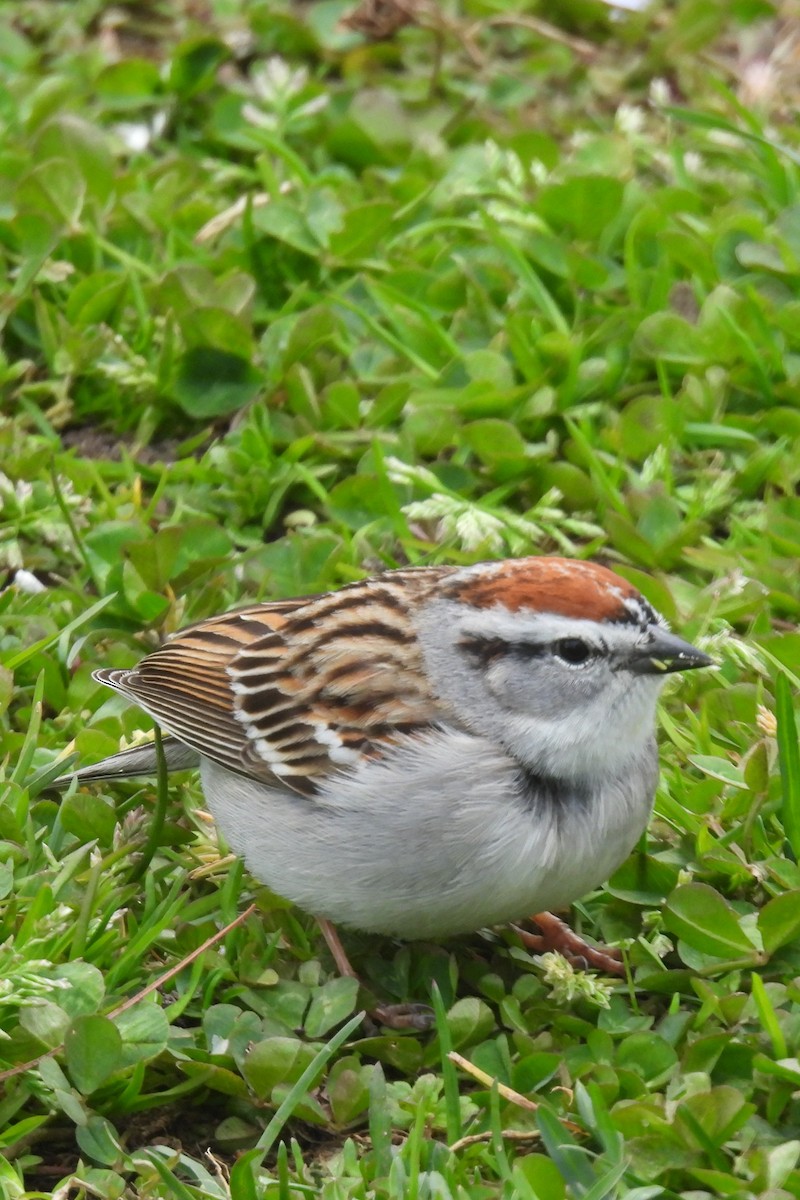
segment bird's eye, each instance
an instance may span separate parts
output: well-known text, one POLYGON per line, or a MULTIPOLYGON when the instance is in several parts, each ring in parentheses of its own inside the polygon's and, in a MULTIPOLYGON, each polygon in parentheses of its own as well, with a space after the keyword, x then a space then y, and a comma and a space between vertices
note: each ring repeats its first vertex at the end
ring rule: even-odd
POLYGON ((553 650, 556 656, 570 665, 584 665, 592 655, 592 649, 586 642, 578 638, 563 638, 554 643, 553 650))

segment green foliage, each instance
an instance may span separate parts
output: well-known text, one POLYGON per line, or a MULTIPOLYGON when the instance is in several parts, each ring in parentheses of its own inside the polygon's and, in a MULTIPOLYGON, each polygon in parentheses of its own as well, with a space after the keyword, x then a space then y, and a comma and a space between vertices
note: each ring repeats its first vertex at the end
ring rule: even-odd
POLYGON ((800 157, 784 27, 763 0, 716 6, 695 0, 616 18, 600 0, 504 5, 468 1, 420 8, 420 21, 377 43, 343 22, 346 1, 105 5, 96 0, 26 0, 0 7, 0 572, 0 1076, 0 1192, 3 1196, 300 1197, 606 1198, 800 1196, 800 761, 797 742, 800 590, 800 157), (256 885, 216 841, 195 779, 71 789, 59 804, 48 790, 63 751, 89 763, 147 734, 148 720, 91 680, 93 665, 127 666, 178 626, 248 600, 326 590, 385 566, 530 553, 594 554, 611 563, 720 665, 669 685, 662 721, 662 778, 652 827, 628 861, 573 913, 585 933, 623 946, 629 978, 607 982, 524 952, 510 931, 437 948, 347 938, 365 987, 337 977, 312 921, 256 885), (433 1003, 435 1030, 394 1034, 357 1020, 373 1000, 433 1003))

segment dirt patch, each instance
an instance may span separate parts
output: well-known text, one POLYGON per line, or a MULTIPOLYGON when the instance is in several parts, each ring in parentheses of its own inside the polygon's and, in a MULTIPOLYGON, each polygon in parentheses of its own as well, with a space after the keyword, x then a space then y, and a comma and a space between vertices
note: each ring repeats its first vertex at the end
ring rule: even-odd
POLYGON ((61 437, 64 448, 73 450, 81 457, 92 460, 120 461, 126 452, 138 463, 147 466, 158 464, 170 464, 188 457, 198 457, 204 452, 205 446, 195 447, 189 455, 180 452, 184 440, 176 438, 167 438, 134 449, 132 444, 111 431, 89 426, 71 428, 63 431, 61 437))

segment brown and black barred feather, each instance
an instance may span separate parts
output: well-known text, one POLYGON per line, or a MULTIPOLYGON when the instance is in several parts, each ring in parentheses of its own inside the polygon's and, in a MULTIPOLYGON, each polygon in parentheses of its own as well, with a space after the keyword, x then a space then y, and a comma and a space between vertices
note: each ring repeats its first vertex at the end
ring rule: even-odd
POLYGON ((397 571, 320 596, 261 604, 212 618, 181 631, 131 670, 99 670, 95 677, 131 698, 181 742, 230 769, 311 795, 319 782, 336 769, 380 753, 400 735, 434 724, 443 714, 427 686, 408 606, 450 569, 397 571))

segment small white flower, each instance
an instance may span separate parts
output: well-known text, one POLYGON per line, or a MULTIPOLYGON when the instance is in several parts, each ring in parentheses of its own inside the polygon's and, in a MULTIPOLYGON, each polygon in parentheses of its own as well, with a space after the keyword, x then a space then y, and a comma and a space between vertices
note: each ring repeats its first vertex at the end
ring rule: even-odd
POLYGON ((661 444, 645 459, 640 468, 640 479, 642 487, 648 487, 655 482, 664 480, 671 467, 670 457, 665 445, 661 444))
POLYGON ((427 130, 429 131, 422 131, 417 135, 415 143, 415 148, 432 159, 437 160, 441 160, 447 152, 447 145, 444 139, 435 131, 427 130))
POLYGON ((669 85, 663 77, 656 77, 651 80, 649 91, 649 101, 654 107, 659 108, 669 105, 671 101, 671 94, 669 85))
POLYGON ((569 1005, 578 997, 600 1008, 609 1008, 612 985, 585 972, 579 971, 558 952, 550 951, 536 958, 544 973, 544 981, 550 989, 550 996, 557 1004, 569 1005))
POLYGON ((512 151, 507 151, 505 157, 505 163, 508 176, 510 181, 519 189, 523 188, 525 181, 525 172, 521 161, 518 155, 512 151))
POLYGON ((273 130, 277 127, 277 120, 275 116, 262 110, 255 105, 250 103, 245 103, 242 107, 241 114, 249 123, 258 127, 273 130))
POLYGON ((159 137, 167 124, 167 114, 165 110, 157 110, 149 120, 132 122, 121 121, 114 124, 112 129, 128 151, 132 153, 140 153, 147 149, 155 138, 159 137))
POLYGON ((253 71, 251 75, 251 82, 256 95, 260 100, 270 103, 297 94, 308 83, 308 70, 302 66, 294 70, 281 56, 272 56, 262 67, 253 71))
POLYGON ((502 169, 504 153, 498 144, 493 139, 487 139, 484 143, 484 147, 487 165, 492 174, 496 174, 502 169))
POLYGON ((14 579, 14 583, 17 588, 24 593, 30 595, 39 594, 47 590, 46 585, 39 580, 33 573, 21 568, 16 571, 14 579))
POLYGON ((618 106, 615 116, 615 123, 620 131, 628 135, 634 135, 642 131, 645 120, 645 112, 640 106, 623 103, 618 106))
MULTIPOLYGON (((519 227, 541 231, 545 228, 544 223, 537 213, 520 205, 519 193, 515 192, 509 196, 509 200, 489 200, 485 206, 486 211, 497 223, 505 226, 514 225, 519 227)), ((501 188, 507 195, 510 191, 508 185, 504 186, 501 181, 501 188)))
POLYGON ((698 639, 698 645, 713 658, 725 658, 743 670, 752 671, 763 674, 768 674, 768 661, 756 644, 741 640, 726 623, 724 627, 716 631, 712 635, 698 639))
POLYGON ((287 528, 294 529, 310 528, 317 523, 317 516, 312 510, 296 510, 286 515, 284 519, 284 524, 287 528))
POLYGON ((502 551, 504 545, 503 536, 503 525, 501 521, 491 515, 476 508, 471 507, 456 518, 456 533, 464 549, 470 551, 484 545, 490 550, 498 552, 502 551))
POLYGON ((776 75, 772 59, 766 61, 755 59, 748 63, 743 70, 742 85, 749 102, 754 103, 767 101, 773 96, 775 91, 776 75))
POLYGON ((330 99, 329 95, 321 93, 317 96, 312 98, 295 110, 295 116, 309 116, 321 111, 328 106, 330 99))
POLYGON ((549 176, 549 172, 543 161, 534 158, 529 164, 529 173, 534 183, 541 185, 545 183, 549 176))
POLYGON ((393 456, 387 456, 385 463, 390 481, 397 484, 417 484, 435 490, 440 486, 435 474, 424 467, 408 464, 393 456))
POLYGON ((451 508, 450 499, 434 493, 434 496, 422 501, 414 501, 403 507, 405 515, 415 521, 422 521, 440 519, 449 513, 451 508))
POLYGON ((118 122, 112 127, 114 132, 129 152, 136 153, 144 151, 149 145, 152 139, 152 132, 150 126, 145 122, 118 122))
POLYGON ((708 140, 716 145, 735 150, 741 149, 742 145, 742 137, 736 132, 732 132, 725 129, 710 129, 708 132, 708 140))
POLYGON ((688 175, 695 177, 699 175, 703 167, 703 158, 697 151, 687 151, 683 157, 683 161, 684 167, 688 175))
POLYGON ((667 954, 672 952, 673 948, 673 944, 669 937, 662 933, 656 933, 649 943, 649 947, 652 952, 660 958, 664 958, 667 954))
POLYGON ((763 705, 759 704, 757 707, 756 725, 760 732, 766 736, 774 738, 777 734, 777 720, 775 714, 763 705))
POLYGON ((741 568, 734 568, 715 584, 715 591, 717 595, 723 594, 729 597, 735 597, 740 596, 751 581, 741 568))

